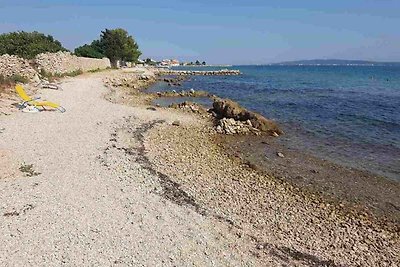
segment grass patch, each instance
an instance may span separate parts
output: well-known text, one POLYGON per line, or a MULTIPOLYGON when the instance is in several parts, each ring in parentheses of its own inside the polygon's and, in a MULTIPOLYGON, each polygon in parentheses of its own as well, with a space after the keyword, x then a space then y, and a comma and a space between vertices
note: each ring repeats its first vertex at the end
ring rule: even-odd
POLYGON ((55 82, 57 79, 65 77, 74 77, 83 74, 84 72, 80 69, 71 72, 65 73, 53 73, 47 72, 43 69, 41 69, 40 72, 41 77, 46 79, 50 82, 55 82))
POLYGON ((84 73, 81 69, 79 69, 68 73, 62 74, 65 76, 74 77, 80 75, 84 73))
POLYGON ((104 69, 96 68, 98 69, 89 70, 88 72, 91 73, 95 73, 100 72, 104 69))
POLYGON ((7 77, 0 75, 0 84, 3 85, 10 85, 18 83, 28 83, 29 81, 29 79, 25 77, 18 74, 17 74, 7 77))
POLYGON ((15 84, 20 83, 27 83, 30 81, 27 78, 17 74, 12 76, 7 77, 3 75, 0 75, 0 95, 4 93, 5 94, 11 93, 10 92, 11 88, 15 86, 15 84))
POLYGON ((19 170, 23 173, 25 173, 26 176, 31 177, 40 175, 42 173, 36 172, 33 168, 33 164, 24 164, 20 166, 19 170))
POLYGON ((55 80, 55 78, 53 74, 49 72, 47 72, 43 69, 41 69, 40 72, 40 76, 45 79, 46 79, 50 82, 54 82, 55 80))
POLYGON ((104 71, 112 69, 111 67, 106 67, 108 68, 101 69, 99 68, 87 71, 90 73, 95 73, 104 71))

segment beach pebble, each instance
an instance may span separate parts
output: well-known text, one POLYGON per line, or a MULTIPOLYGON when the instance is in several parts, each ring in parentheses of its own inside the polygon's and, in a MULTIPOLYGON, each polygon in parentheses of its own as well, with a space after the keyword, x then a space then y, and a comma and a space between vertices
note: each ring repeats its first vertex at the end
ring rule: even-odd
POLYGON ((180 126, 180 121, 173 121, 172 124, 174 126, 180 126))
POLYGON ((264 245, 260 244, 258 244, 256 248, 259 250, 264 249, 264 245))
POLYGON ((284 158, 285 157, 283 153, 279 152, 277 152, 277 156, 281 158, 284 158))

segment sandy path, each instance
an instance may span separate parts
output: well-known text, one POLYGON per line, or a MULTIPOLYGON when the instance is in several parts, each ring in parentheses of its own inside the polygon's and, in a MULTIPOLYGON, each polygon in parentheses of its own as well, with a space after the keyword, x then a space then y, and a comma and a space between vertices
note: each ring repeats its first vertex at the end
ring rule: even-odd
POLYGON ((107 92, 99 75, 71 79, 63 84, 64 91, 42 90, 42 94, 49 99, 66 107, 67 113, 45 112, 30 114, 19 112, 7 117, 0 117, 0 128, 5 128, 0 135, 0 159, 11 169, 0 174, 0 266, 58 266, 62 264, 73 266, 91 265, 180 266, 256 266, 255 258, 242 253, 236 249, 227 226, 211 218, 201 216, 192 209, 177 205, 167 200, 157 193, 161 188, 159 178, 141 165, 135 149, 139 142, 132 132, 153 120, 163 120, 172 121, 179 118, 183 123, 190 123, 190 117, 164 111, 156 112, 137 107, 130 107, 109 103, 101 96, 107 92), (23 164, 33 164, 32 169, 39 174, 29 177, 17 169, 23 164), (124 129, 122 124, 129 124, 131 132, 124 129), (130 148, 132 153, 125 153, 130 148))

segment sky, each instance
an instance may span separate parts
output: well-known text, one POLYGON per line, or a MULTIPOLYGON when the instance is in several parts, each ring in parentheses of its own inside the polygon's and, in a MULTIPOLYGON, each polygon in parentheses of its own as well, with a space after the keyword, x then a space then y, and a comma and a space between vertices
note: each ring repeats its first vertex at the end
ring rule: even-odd
POLYGON ((150 57, 155 59, 176 58, 182 61, 204 60, 211 64, 262 64, 292 60, 328 58, 373 60, 380 61, 400 61, 400 0, 270 0, 209 0, 205 1, 183 0, 147 0, 84 1, 46 0, 42 1, 26 0, 0 0, 0 33, 15 31, 37 31, 52 35, 70 50, 98 38, 102 29, 125 28, 138 42, 144 58, 150 57))

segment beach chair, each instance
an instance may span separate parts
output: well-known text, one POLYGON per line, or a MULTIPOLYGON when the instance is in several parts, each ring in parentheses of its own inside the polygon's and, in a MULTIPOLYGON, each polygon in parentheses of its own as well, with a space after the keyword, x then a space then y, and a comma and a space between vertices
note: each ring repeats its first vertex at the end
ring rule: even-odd
POLYGON ((21 98, 24 101, 20 103, 20 105, 21 109, 29 106, 33 106, 36 108, 40 108, 44 110, 46 110, 46 108, 51 108, 56 109, 63 113, 64 111, 65 113, 66 109, 58 104, 52 102, 46 101, 36 101, 41 98, 40 97, 32 98, 26 94, 26 93, 22 85, 16 85, 15 88, 17 93, 21 98))

